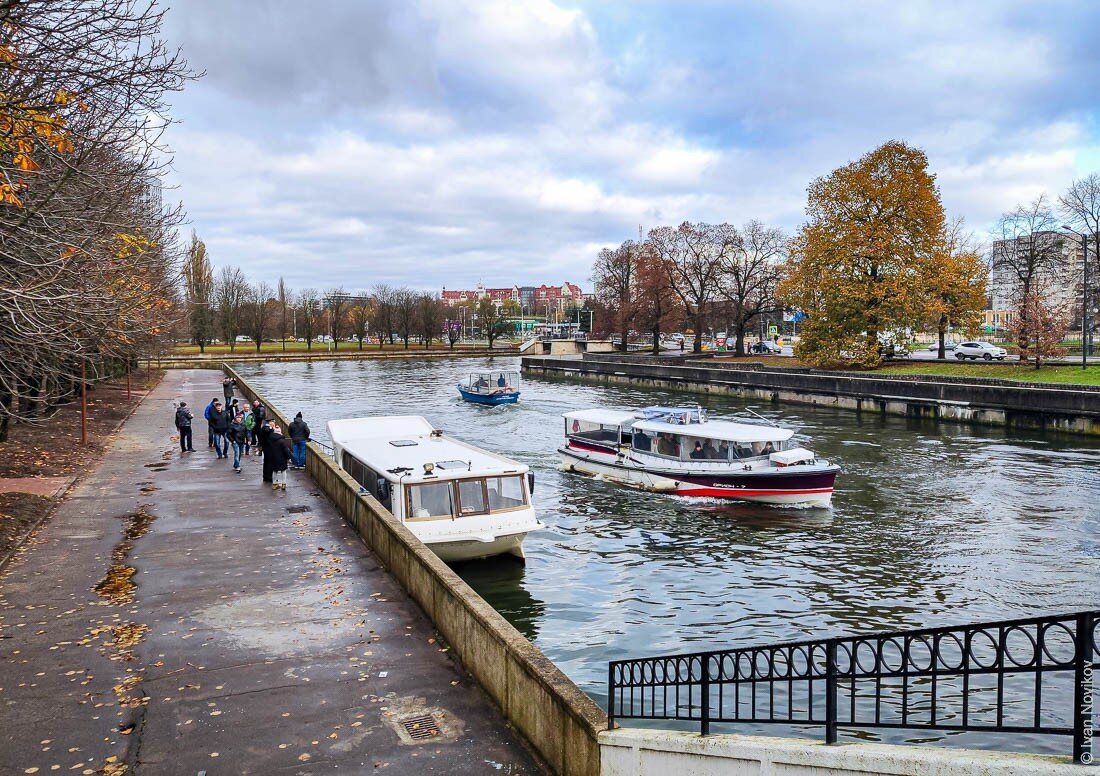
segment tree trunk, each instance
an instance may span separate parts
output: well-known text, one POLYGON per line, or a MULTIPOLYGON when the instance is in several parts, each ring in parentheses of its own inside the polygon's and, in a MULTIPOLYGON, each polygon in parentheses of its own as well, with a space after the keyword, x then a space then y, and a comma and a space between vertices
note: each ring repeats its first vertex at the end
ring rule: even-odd
POLYGON ((736 336, 735 345, 735 356, 742 357, 746 355, 744 343, 747 330, 747 325, 742 319, 735 327, 736 336))
POLYGON ((204 354, 205 353, 206 341, 201 339, 198 341, 198 345, 200 350, 200 354, 204 354))
POLYGON ((623 329, 621 331, 621 349, 624 353, 628 352, 628 337, 629 327, 624 325, 623 329))
POLYGON ((946 338, 947 319, 947 315, 941 315, 938 325, 938 345, 937 358, 944 361, 946 357, 945 336, 946 338))
POLYGON ((262 337, 258 337, 256 340, 255 345, 255 349, 257 353, 259 353, 261 349, 262 337))
POLYGON ((696 315, 694 319, 695 332, 693 346, 693 353, 702 353, 702 345, 703 331, 702 326, 704 318, 704 313, 700 310, 696 315))

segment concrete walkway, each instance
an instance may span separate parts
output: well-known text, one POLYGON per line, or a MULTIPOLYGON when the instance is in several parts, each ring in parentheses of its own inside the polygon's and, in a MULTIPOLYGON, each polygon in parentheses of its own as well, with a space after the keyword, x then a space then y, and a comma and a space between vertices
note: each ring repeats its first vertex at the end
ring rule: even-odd
POLYGON ((209 370, 171 371, 118 433, 103 464, 84 479, 0 576, 0 773, 294 774, 359 773, 534 774, 544 771, 476 684, 458 670, 420 610, 409 601, 304 474, 292 472, 287 493, 276 493, 260 483, 260 458, 246 459, 241 476, 207 450, 205 423, 195 424, 196 453, 183 455, 170 435, 173 402, 183 398, 201 419, 201 408, 220 391, 220 373, 209 370))

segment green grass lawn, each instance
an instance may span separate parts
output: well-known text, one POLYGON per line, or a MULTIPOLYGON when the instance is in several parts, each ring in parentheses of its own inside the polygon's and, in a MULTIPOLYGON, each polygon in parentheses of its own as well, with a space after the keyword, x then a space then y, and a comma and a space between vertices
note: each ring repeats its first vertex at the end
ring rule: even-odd
POLYGON ((1053 365, 1045 365, 1036 371, 1033 365, 1018 364, 1004 364, 988 365, 984 364, 913 362, 899 365, 892 364, 883 367, 876 373, 888 375, 893 374, 936 375, 970 377, 981 377, 1034 382, 1042 382, 1084 385, 1100 385, 1100 365, 1093 364, 1083 370, 1080 365, 1059 364, 1053 365))

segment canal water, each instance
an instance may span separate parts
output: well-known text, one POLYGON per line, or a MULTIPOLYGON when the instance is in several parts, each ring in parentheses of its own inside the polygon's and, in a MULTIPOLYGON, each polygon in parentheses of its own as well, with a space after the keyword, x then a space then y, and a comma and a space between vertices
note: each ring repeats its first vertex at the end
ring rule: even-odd
MULTIPOLYGON (((535 502, 545 530, 527 537, 527 567, 508 561, 467 564, 456 569, 485 598, 599 703, 604 703, 608 660, 864 632, 960 624, 1100 607, 1100 440, 1088 437, 1017 431, 857 413, 843 410, 525 377, 519 405, 493 408, 461 402, 454 385, 471 370, 520 368, 518 357, 492 359, 243 364, 236 369, 289 416, 301 410, 318 439, 325 440, 326 420, 377 414, 422 414, 447 433, 529 464, 536 473, 535 502), (685 499, 641 492, 559 471, 556 450, 562 440, 562 412, 585 407, 631 407, 702 402, 714 418, 752 410, 796 429, 798 441, 842 467, 832 509, 800 509, 685 499)), ((1025 749, 1069 753, 1067 739, 1028 741, 1025 749)), ((927 732, 879 736, 888 740, 930 740, 941 734, 927 732)), ((756 732, 782 733, 773 726, 756 732)))

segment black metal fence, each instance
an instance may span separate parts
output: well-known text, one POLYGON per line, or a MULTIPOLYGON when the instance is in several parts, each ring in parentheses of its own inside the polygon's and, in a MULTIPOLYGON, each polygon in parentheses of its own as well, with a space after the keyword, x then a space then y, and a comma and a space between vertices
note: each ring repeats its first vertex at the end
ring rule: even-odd
POLYGON ((901 728, 1043 734, 1071 736, 1074 762, 1092 763, 1093 709, 1093 676, 1100 663, 1100 610, 1061 615, 961 626, 853 636, 707 652, 616 661, 608 664, 608 724, 618 719, 669 719, 698 721, 701 734, 708 735, 711 723, 777 723, 825 727, 826 742, 836 742, 838 728, 901 728))

